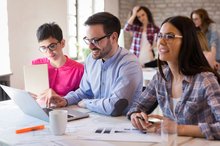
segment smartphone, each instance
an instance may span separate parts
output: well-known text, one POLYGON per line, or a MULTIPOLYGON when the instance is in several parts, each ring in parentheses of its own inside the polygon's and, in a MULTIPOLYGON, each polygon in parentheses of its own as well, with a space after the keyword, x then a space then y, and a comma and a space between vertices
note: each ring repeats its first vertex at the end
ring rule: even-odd
MULTIPOLYGON (((156 122, 160 122, 160 119, 154 118, 150 118, 149 117, 148 122, 152 123, 152 124, 156 122)), ((144 121, 144 118, 139 116, 136 117, 136 118, 141 120, 144 121)))

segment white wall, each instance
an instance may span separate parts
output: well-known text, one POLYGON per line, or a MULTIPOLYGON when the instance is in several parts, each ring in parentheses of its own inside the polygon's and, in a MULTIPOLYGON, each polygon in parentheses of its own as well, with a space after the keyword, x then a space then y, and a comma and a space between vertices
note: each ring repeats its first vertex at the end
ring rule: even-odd
MULTIPOLYGON (((112 13, 114 15, 119 18, 119 0, 105 0, 104 3, 104 11, 112 13)), ((120 34, 118 41, 119 46, 124 47, 124 32, 122 28, 120 34)), ((121 27, 123 27, 122 25, 121 27)))
MULTIPOLYGON (((67 0, 8 0, 8 12, 9 34, 9 43, 10 55, 11 69, 13 74, 11 77, 11 86, 19 88, 24 88, 23 73, 23 65, 31 64, 31 60, 43 56, 38 50, 38 45, 36 37, 36 31, 39 26, 44 23, 49 22, 55 22, 60 25, 62 29, 64 34, 64 38, 67 39, 67 0)), ((67 53, 67 50, 63 51, 67 53)))
MULTIPOLYGON (((60 25, 63 31, 64 35, 64 39, 66 39, 66 47, 67 45, 67 0, 7 0, 8 4, 8 8, 9 38, 10 59, 11 65, 11 70, 13 74, 10 79, 12 87, 20 88, 24 88, 23 70, 23 65, 31 64, 31 60, 39 57, 43 57, 41 53, 38 50, 38 45, 36 35, 36 31, 39 26, 44 23, 49 22, 55 22, 60 25)), ((105 0, 104 8, 105 7, 104 11, 108 11, 118 17, 118 8, 119 0, 105 0)), ((68 53, 67 48, 63 52, 68 53)))
POLYGON ((117 17, 119 17, 119 0, 105 0, 104 3, 104 11, 109 12, 116 16, 117 17))
POLYGON ((0 42, 1 46, 0 51, 0 77, 4 75, 10 74, 11 73, 10 62, 9 53, 9 49, 8 32, 8 25, 7 8, 7 0, 0 0, 0 31, 0 42))

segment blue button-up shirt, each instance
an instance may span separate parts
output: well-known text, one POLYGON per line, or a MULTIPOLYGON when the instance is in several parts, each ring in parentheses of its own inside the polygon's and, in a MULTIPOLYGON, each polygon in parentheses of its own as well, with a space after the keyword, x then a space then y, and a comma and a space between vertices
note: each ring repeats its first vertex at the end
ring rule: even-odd
POLYGON ((129 115, 134 112, 142 111, 148 113, 152 110, 152 107, 157 101, 162 111, 164 116, 177 120, 178 124, 191 125, 198 125, 203 133, 207 139, 220 139, 220 87, 218 82, 216 78, 213 73, 209 72, 203 72, 194 76, 185 76, 182 82, 182 94, 179 101, 177 102, 174 113, 172 110, 171 106, 171 89, 172 87, 171 73, 168 67, 164 69, 164 74, 167 80, 166 82, 162 77, 159 72, 157 73, 149 83, 145 90, 140 97, 138 102, 134 104, 128 114, 129 115))
POLYGON ((216 59, 219 63, 220 59, 220 35, 217 29, 217 27, 215 23, 211 23, 208 28, 208 31, 206 33, 206 37, 208 42, 208 46, 209 48, 214 47, 216 48, 216 59))
POLYGON ((84 99, 84 102, 87 108, 92 111, 107 115, 118 116, 116 115, 126 114, 131 105, 131 103, 135 100, 141 95, 143 82, 143 76, 141 67, 137 59, 133 54, 128 52, 126 49, 119 47, 114 55, 110 58, 104 62, 100 59, 93 59, 91 53, 87 58, 85 63, 85 67, 84 74, 81 81, 79 90, 69 92, 65 97, 68 101, 68 105, 77 104, 80 100, 84 99))

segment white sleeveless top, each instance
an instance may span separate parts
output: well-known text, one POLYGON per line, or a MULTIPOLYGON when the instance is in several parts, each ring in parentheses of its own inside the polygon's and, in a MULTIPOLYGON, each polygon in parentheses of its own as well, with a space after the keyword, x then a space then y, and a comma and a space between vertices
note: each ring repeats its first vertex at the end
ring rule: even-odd
POLYGON ((171 108, 174 114, 174 116, 176 116, 175 113, 176 106, 179 101, 180 101, 180 97, 178 98, 171 98, 171 108))
POLYGON ((147 36, 146 32, 143 32, 142 35, 141 39, 140 50, 139 61, 142 65, 148 62, 153 60, 154 59, 152 51, 152 47, 148 40, 147 41, 147 36))

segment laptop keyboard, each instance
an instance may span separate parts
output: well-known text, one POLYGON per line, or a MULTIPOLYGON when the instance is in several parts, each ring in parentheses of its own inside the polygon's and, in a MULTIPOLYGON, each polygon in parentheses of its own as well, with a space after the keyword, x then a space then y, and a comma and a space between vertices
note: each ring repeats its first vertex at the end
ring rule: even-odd
POLYGON ((44 112, 48 115, 50 114, 48 113, 54 109, 48 108, 43 108, 44 112))
MULTIPOLYGON (((49 114, 49 112, 53 110, 52 108, 43 108, 43 110, 48 116, 49 114)), ((75 116, 71 115, 68 114, 67 116, 69 116, 66 118, 73 118, 75 116)))

